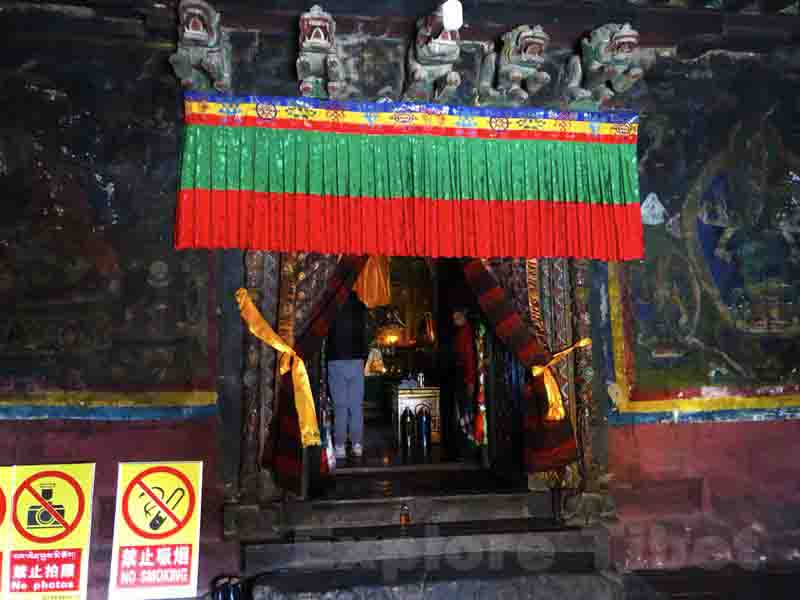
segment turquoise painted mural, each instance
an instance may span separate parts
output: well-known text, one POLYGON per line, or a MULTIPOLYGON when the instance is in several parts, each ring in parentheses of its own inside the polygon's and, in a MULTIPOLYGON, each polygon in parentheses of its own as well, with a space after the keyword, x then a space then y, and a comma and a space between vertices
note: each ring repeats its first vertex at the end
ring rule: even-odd
POLYGON ((708 89, 694 88, 691 95, 680 96, 680 87, 669 89, 649 80, 649 97, 639 100, 662 108, 644 116, 639 150, 646 260, 598 268, 600 275, 603 352, 609 389, 619 422, 782 418, 800 415, 800 371, 795 360, 800 350, 800 159, 796 122, 798 115, 791 84, 779 82, 777 72, 755 58, 706 57, 700 61, 674 61, 654 71, 656 80, 664 67, 704 79, 708 89), (764 89, 754 93, 750 85, 753 76, 764 82, 764 89), (663 105, 656 99, 666 94, 663 105))

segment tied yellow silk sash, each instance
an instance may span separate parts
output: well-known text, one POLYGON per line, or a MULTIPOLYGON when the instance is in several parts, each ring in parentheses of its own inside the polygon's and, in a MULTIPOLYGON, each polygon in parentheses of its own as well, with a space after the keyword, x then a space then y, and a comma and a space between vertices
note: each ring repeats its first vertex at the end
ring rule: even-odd
POLYGON ((370 256, 355 283, 353 289, 364 304, 370 309, 391 304, 390 258, 383 256, 370 256))
POLYGON ((591 346, 592 342, 590 338, 583 338, 574 344, 563 350, 555 354, 547 364, 543 366, 533 366, 532 371, 534 377, 542 376, 547 396, 548 406, 548 410, 545 420, 550 421, 562 420, 566 416, 560 389, 553 373, 551 369, 575 350, 579 348, 583 348, 591 346))
POLYGON ((270 326, 264 319, 250 298, 246 289, 239 289, 236 293, 236 298, 242 318, 247 325, 250 333, 280 353, 279 364, 280 374, 283 375, 291 370, 295 403, 297 411, 301 435, 301 442, 303 447, 313 446, 321 444, 320 434, 307 370, 303 360, 296 353, 270 326))

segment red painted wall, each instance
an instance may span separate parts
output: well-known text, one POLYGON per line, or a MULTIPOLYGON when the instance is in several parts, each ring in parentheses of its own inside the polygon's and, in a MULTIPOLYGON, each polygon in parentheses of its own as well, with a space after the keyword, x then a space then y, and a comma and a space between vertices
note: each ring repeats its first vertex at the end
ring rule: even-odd
POLYGON ((106 599, 114 519, 117 463, 125 461, 183 460, 200 460, 204 461, 200 569, 200 591, 205 591, 210 580, 221 573, 230 573, 238 571, 238 550, 236 544, 222 543, 222 517, 223 487, 219 474, 218 423, 216 419, 184 421, 104 422, 94 421, 0 421, 0 464, 51 464, 77 462, 96 462, 92 533, 92 555, 89 572, 90 600, 106 599))
POLYGON ((746 567, 759 563, 797 562, 800 558, 800 421, 630 425, 609 428, 609 466, 614 477, 612 489, 619 508, 620 522, 614 529, 614 559, 621 569, 677 568, 691 566, 720 566, 733 563, 746 567))

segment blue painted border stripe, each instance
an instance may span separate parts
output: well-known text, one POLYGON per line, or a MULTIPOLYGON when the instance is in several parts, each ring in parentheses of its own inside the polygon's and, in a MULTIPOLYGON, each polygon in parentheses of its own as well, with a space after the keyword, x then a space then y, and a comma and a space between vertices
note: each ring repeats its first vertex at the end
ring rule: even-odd
POLYGON ((789 407, 785 408, 751 410, 731 410, 700 412, 681 412, 676 415, 671 412, 647 413, 620 413, 613 409, 608 418, 609 425, 617 427, 622 426, 653 424, 676 424, 722 422, 750 422, 765 421, 763 422, 800 419, 800 407, 789 407))
POLYGON ((218 407, 214 405, 189 407, 144 407, 140 408, 130 407, 121 408, 117 407, 100 407, 87 408, 72 406, 52 406, 28 405, 5 406, 0 407, 0 420, 68 419, 83 420, 101 420, 120 421, 206 418, 218 415, 218 407))

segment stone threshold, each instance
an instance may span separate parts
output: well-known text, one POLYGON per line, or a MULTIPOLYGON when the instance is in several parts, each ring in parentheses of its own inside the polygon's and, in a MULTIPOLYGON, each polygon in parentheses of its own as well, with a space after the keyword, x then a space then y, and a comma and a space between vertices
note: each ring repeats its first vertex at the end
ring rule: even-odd
POLYGON ((385 563, 373 569, 352 569, 345 571, 322 572, 318 571, 263 575, 252 579, 253 600, 355 600, 380 599, 403 600, 485 600, 497 598, 503 600, 624 600, 623 583, 612 573, 569 571, 552 572, 548 571, 534 572, 506 567, 494 569, 490 566, 473 570, 462 568, 409 568, 409 564, 385 563))
POLYGON ((514 520, 502 522, 487 521, 479 523, 442 525, 422 524, 406 528, 392 527, 369 531, 340 530, 315 538, 258 544, 242 544, 243 571, 248 575, 305 571, 340 571, 353 569, 380 570, 395 564, 403 564, 408 568, 430 568, 433 563, 438 569, 445 568, 475 570, 481 566, 502 572, 515 565, 525 573, 560 571, 590 572, 609 569, 609 536, 605 528, 563 529, 544 527, 532 520, 514 520))
POLYGON ((472 472, 485 470, 482 465, 475 463, 444 462, 446 463, 424 463, 381 466, 348 466, 336 468, 336 475, 342 476, 347 475, 392 475, 404 473, 436 472, 441 473, 464 472, 472 472))
POLYGON ((268 505, 230 505, 225 508, 226 529, 241 543, 280 541, 290 536, 299 536, 321 530, 329 532, 335 529, 352 528, 383 528, 399 525, 401 510, 407 508, 413 524, 423 523, 434 524, 489 522, 519 519, 537 521, 537 527, 552 523, 550 493, 522 493, 462 494, 438 496, 394 496, 386 498, 349 499, 275 503, 268 505))
MULTIPOLYGON (((581 533, 585 531, 583 528, 563 526, 555 523, 550 519, 518 518, 471 521, 428 523, 414 523, 406 525, 397 524, 371 527, 347 527, 294 531, 287 541, 362 541, 478 535, 489 533, 494 534, 561 533, 581 533)), ((281 543, 279 540, 266 543, 281 543)))

